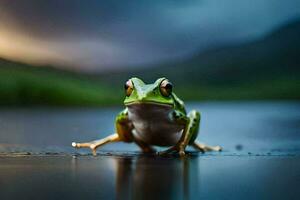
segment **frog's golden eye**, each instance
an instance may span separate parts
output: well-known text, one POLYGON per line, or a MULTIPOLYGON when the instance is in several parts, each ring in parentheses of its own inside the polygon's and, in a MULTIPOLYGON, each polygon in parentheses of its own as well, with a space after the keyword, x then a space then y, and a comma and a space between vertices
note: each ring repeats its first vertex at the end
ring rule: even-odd
POLYGON ((160 85, 160 90, 162 95, 167 97, 168 96, 172 93, 173 86, 171 82, 170 82, 166 79, 162 81, 160 85))
POLYGON ((124 87, 126 96, 130 96, 133 90, 133 85, 131 80, 130 79, 125 83, 124 87))

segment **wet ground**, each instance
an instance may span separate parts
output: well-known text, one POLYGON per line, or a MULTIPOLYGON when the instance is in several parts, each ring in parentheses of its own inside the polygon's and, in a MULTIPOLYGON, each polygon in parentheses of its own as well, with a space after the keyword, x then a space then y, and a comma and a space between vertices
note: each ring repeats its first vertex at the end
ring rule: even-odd
POLYGON ((214 145, 218 144, 223 146, 224 151, 220 153, 211 153, 201 154, 190 149, 188 155, 183 160, 175 156, 161 157, 153 155, 142 155, 134 144, 126 144, 120 143, 110 144, 100 149, 96 157, 91 156, 89 150, 75 150, 70 147, 71 141, 86 141, 100 138, 114 131, 113 119, 121 108, 89 109, 0 109, 0 199, 65 199, 69 198, 90 199, 300 199, 300 103, 292 102, 229 102, 227 103, 188 103, 188 109, 194 108, 202 111, 202 119, 199 139, 203 142, 214 145))

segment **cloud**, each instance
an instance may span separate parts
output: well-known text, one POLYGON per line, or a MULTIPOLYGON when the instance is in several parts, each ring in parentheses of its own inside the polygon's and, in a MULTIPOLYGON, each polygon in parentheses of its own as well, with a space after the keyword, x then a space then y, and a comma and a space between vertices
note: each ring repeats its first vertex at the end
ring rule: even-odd
POLYGON ((144 66, 148 64, 185 57, 209 48, 235 43, 244 42, 258 38, 262 36, 281 24, 300 16, 300 3, 296 0, 283 1, 277 0, 271 0, 263 1, 259 0, 247 1, 230 0, 226 1, 211 0, 193 1, 101 1, 67 1, 51 0, 39 1, 35 0, 17 1, 2 0, 0 4, 0 56, 30 63, 60 65, 73 69, 90 71, 129 66, 144 66))

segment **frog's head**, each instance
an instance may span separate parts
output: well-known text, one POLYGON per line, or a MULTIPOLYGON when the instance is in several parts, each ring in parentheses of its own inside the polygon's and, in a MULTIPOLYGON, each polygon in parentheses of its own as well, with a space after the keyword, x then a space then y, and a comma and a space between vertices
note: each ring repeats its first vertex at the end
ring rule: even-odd
POLYGON ((125 84, 125 91, 126 97, 124 101, 125 106, 126 105, 142 103, 150 103, 162 105, 166 105, 173 106, 174 104, 174 100, 172 96, 172 84, 165 78, 160 78, 156 80, 153 84, 145 84, 141 79, 133 77, 133 78, 129 79, 125 84))

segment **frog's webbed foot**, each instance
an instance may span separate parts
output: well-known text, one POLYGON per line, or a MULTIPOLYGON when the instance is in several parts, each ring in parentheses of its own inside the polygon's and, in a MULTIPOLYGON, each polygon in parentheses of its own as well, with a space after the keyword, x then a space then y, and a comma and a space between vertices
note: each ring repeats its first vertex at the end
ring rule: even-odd
POLYGON ((220 146, 210 146, 203 144, 200 143, 195 141, 193 144, 191 144, 192 147, 204 153, 204 152, 211 151, 222 151, 222 147, 220 146))
POLYGON ((108 143, 113 142, 120 141, 119 135, 116 132, 115 134, 109 135, 109 136, 99 140, 95 140, 90 142, 82 143, 80 143, 72 142, 72 146, 76 148, 90 148, 92 151, 93 155, 96 155, 96 149, 101 146, 108 143))
POLYGON ((178 144, 174 146, 173 146, 166 150, 159 152, 158 151, 158 155, 163 156, 168 154, 177 152, 180 156, 185 156, 185 146, 187 145, 182 144, 178 144))

